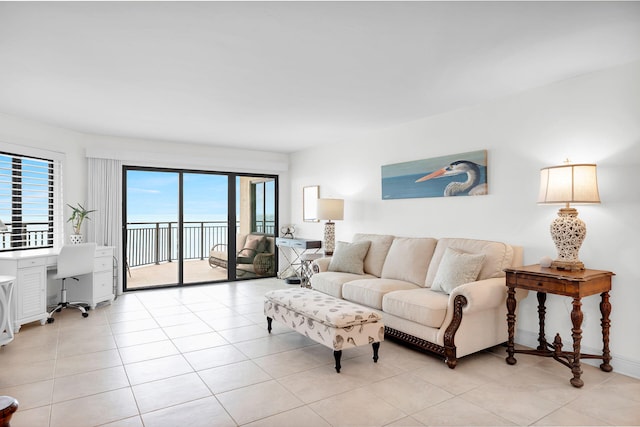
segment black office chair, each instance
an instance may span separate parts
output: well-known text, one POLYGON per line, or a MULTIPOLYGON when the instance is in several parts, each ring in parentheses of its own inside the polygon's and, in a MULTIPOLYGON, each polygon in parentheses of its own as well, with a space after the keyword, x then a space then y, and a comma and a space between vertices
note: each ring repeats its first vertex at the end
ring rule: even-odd
POLYGON ((72 279, 79 281, 78 276, 89 274, 93 273, 96 245, 95 243, 87 243, 83 244, 64 245, 58 255, 56 279, 62 279, 62 285, 60 302, 53 310, 49 312, 47 322, 50 323, 54 322, 53 314, 60 311, 64 308, 75 308, 81 311, 82 317, 88 317, 89 304, 85 302, 67 302, 67 296, 66 279, 72 279))

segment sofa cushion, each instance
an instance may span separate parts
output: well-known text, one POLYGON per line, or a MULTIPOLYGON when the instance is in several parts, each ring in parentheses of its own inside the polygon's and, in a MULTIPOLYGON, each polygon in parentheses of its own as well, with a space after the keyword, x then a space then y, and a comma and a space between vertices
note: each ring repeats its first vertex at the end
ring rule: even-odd
POLYGON ((428 266, 436 246, 438 240, 431 238, 408 238, 396 237, 393 241, 387 254, 380 278, 394 279, 406 281, 416 284, 420 286, 424 286, 428 266))
POLYGON ((382 306, 382 310, 386 313, 424 325, 434 328, 441 328, 446 315, 449 297, 448 295, 428 289, 418 288, 420 289, 396 291, 388 293, 383 297, 382 306))
POLYGON ((359 274, 364 274, 364 259, 370 246, 370 241, 363 241, 351 243, 342 242, 338 241, 336 245, 332 258, 328 267, 328 271, 341 272, 359 274))
POLYGON ((447 247, 439 266, 431 288, 434 291, 441 291, 449 295, 454 288, 466 283, 475 282, 485 259, 485 254, 469 254, 447 247))
POLYGON ((472 254, 484 254, 485 258, 481 269, 476 280, 482 280, 490 278, 501 277, 505 277, 504 268, 511 266, 513 255, 513 248, 506 244, 499 242, 469 239, 455 238, 441 238, 438 242, 429 266, 425 282, 427 287, 431 287, 437 273, 439 265, 447 248, 457 249, 462 252, 472 254))
POLYGON ((327 272, 318 273, 311 276, 310 282, 312 289, 320 291, 338 298, 342 298, 342 288, 344 283, 360 279, 376 278, 372 275, 359 275, 351 273, 335 272, 331 272, 327 271, 327 272))
POLYGON ((395 237, 390 235, 366 234, 359 233, 354 235, 353 242, 364 241, 370 241, 371 245, 364 261, 364 273, 371 274, 377 277, 381 277, 383 266, 390 247, 395 237))
POLYGON ((399 290, 416 289, 420 286, 408 282, 399 280, 374 278, 374 279, 357 280, 345 283, 342 288, 342 294, 344 299, 373 308, 382 309, 382 300, 384 295, 390 292, 399 290))

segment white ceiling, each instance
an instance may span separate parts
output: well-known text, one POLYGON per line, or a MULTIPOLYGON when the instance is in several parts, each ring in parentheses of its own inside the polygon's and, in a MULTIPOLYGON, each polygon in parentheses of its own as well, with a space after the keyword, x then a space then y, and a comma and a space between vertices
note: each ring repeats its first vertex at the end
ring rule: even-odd
POLYGON ((81 132, 284 152, 290 152, 314 145, 348 139, 362 133, 477 104, 567 78, 640 59, 640 2, 478 2, 0 2, 0 112, 41 121, 81 132))

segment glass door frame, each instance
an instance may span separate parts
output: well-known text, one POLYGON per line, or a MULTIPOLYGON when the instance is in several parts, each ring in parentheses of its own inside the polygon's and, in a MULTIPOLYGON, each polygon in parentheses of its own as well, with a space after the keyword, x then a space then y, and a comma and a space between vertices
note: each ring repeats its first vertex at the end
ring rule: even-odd
MULTIPOLYGON (((245 278, 237 277, 234 259, 230 259, 227 268, 227 279, 213 282, 209 281, 184 283, 184 256, 183 252, 184 238, 184 187, 184 174, 202 174, 226 176, 228 184, 227 189, 227 242, 229 254, 235 254, 238 250, 236 243, 237 227, 238 220, 236 211, 240 208, 237 204, 237 183, 239 177, 259 178, 273 180, 274 184, 274 242, 277 235, 279 220, 279 176, 270 174, 203 170, 142 166, 123 165, 122 174, 122 258, 126 266, 123 270, 123 292, 142 290, 199 285, 210 283, 220 283, 256 279, 255 277, 245 278), (178 209, 177 252, 178 272, 177 283, 148 286, 141 286, 134 289, 127 289, 128 260, 127 255, 128 242, 127 235, 127 172, 132 170, 139 171, 178 173, 178 209)), ((278 266, 278 252, 274 247, 274 264, 278 266)))

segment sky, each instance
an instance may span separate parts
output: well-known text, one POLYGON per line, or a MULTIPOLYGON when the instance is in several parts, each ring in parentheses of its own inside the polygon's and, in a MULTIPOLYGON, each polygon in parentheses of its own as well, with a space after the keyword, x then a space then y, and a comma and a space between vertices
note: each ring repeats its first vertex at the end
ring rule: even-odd
MULTIPOLYGON (((179 176, 177 172, 127 170, 127 222, 139 222, 178 221, 178 196, 179 176)), ((228 185, 228 175, 193 173, 184 173, 184 221, 226 221, 228 216, 228 205, 227 201, 228 185)), ((273 190, 269 194, 271 202, 273 201, 273 190)), ((267 205, 273 206, 273 202, 267 205)))

